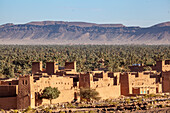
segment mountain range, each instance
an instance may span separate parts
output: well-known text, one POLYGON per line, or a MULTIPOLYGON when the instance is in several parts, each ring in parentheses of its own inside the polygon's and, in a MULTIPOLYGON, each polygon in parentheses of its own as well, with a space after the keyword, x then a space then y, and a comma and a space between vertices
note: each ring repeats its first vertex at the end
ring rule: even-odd
POLYGON ((82 22, 75 22, 53 21, 40 21, 38 22, 32 22, 24 24, 17 24, 9 23, 2 25, 0 25, 0 44, 38 44, 36 45, 43 44, 144 44, 149 45, 166 44, 170 45, 170 22, 166 22, 154 25, 155 26, 145 27, 146 28, 133 26, 132 27, 121 25, 123 24, 101 24, 82 22))

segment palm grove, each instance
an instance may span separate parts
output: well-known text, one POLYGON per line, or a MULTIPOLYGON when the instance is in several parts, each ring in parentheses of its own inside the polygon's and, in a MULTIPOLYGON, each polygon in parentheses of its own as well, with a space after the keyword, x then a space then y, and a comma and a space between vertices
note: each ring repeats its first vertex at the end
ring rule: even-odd
POLYGON ((8 77, 9 78, 14 77, 20 74, 29 74, 31 73, 31 69, 32 61, 43 61, 43 67, 45 67, 45 62, 50 61, 58 61, 58 62, 60 66, 64 66, 65 61, 76 61, 77 63, 77 70, 78 72, 95 70, 93 69, 97 68, 106 68, 110 71, 121 71, 121 72, 125 71, 129 71, 128 66, 134 64, 138 63, 143 64, 154 64, 156 60, 161 60, 170 58, 170 45, 153 45, 155 46, 147 45, 71 45, 73 46, 65 45, 41 45, 37 46, 29 45, 0 45, 0 78, 4 77, 8 77))

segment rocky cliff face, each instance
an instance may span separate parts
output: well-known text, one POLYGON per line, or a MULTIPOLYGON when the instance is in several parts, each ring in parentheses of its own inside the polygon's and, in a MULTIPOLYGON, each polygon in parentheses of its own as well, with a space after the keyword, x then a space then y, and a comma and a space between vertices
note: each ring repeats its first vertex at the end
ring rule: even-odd
POLYGON ((11 23, 3 25, 0 26, 0 44, 170 44, 170 22, 163 23, 152 26, 147 28, 133 27, 127 27, 121 24, 97 24, 93 23, 77 22, 73 22, 53 21, 45 21, 41 22, 32 22, 25 24, 23 24, 15 25, 11 23))

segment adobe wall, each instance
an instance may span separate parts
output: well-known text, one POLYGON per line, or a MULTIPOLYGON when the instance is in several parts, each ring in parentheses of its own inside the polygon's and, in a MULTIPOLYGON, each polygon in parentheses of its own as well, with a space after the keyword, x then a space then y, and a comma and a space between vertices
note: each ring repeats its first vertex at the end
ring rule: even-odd
MULTIPOLYGON (((45 87, 49 87, 49 86, 58 88, 58 89, 60 92, 60 94, 58 98, 53 100, 52 99, 52 103, 56 104, 54 103, 67 102, 71 102, 74 98, 74 93, 73 82, 73 78, 60 76, 58 77, 55 75, 51 75, 53 76, 45 77, 41 78, 35 82, 34 83, 34 92, 37 92, 42 93, 42 91, 43 91, 45 87)), ((48 104, 51 102, 47 99, 42 99, 42 103, 40 104, 48 104)), ((36 101, 36 106, 38 102, 39 101, 36 101)))
POLYGON ((14 85, 9 85, 11 86, 7 85, 6 86, 2 85, 4 86, 0 86, 0 97, 13 97, 17 95, 18 93, 18 86, 14 85))
POLYGON ((136 94, 134 95, 140 94, 140 88, 132 88, 132 94, 136 94))
POLYGON ((60 90, 65 90, 72 89, 73 87, 73 78, 60 76, 58 77, 55 76, 57 75, 53 75, 50 77, 48 77, 44 78, 46 77, 41 78, 35 82, 34 83, 34 91, 37 92, 41 92, 43 91, 45 87, 49 87, 49 86, 53 87, 57 87, 59 91, 60 90))
POLYGON ((55 73, 56 73, 57 69, 58 71, 58 66, 57 64, 56 66, 57 62, 46 62, 46 70, 47 74, 51 75, 55 73))
MULTIPOLYGON (((159 86, 159 82, 157 85, 156 82, 156 78, 150 78, 150 74, 148 72, 147 74, 143 72, 139 72, 141 73, 131 74, 133 73, 128 74, 130 75, 129 80, 130 78, 129 83, 129 88, 130 86, 129 90, 130 88, 129 93, 132 94, 133 94, 133 88, 140 88, 140 94, 147 94, 156 93, 156 88, 161 88, 159 86)), ((159 89, 158 93, 159 92, 161 92, 161 89, 159 89)))
POLYGON ((163 60, 162 71, 170 71, 170 60, 165 60, 164 62, 163 60))
POLYGON ((34 73, 38 72, 42 71, 42 62, 32 62, 32 74, 36 74, 34 73))
POLYGON ((105 78, 98 78, 98 81, 91 81, 90 84, 90 88, 94 89, 97 88, 102 87, 106 87, 113 86, 113 78, 108 77, 108 78, 103 79, 105 78))
POLYGON ((162 81, 162 88, 163 92, 170 92, 170 71, 165 71, 167 72, 162 72, 162 78, 163 76, 162 81))
POLYGON ((100 92, 99 93, 99 97, 100 95, 101 99, 107 99, 118 98, 120 95, 120 85, 116 86, 112 86, 104 87, 100 87, 96 88, 96 91, 100 92))
POLYGON ((120 85, 120 72, 115 72, 114 75, 114 85, 120 85))
MULTIPOLYGON (((70 102, 74 100, 74 89, 70 90, 63 90, 59 91, 61 92, 58 98, 57 99, 53 99, 52 102, 52 104, 60 103, 65 102, 70 102)), ((50 104, 50 101, 47 99, 42 99, 42 104, 50 104)))
POLYGON ((120 85, 121 91, 121 95, 129 95, 129 78, 128 73, 122 73, 124 74, 120 74, 120 85))
POLYGON ((9 81, 0 81, 1 82, 0 85, 18 85, 18 80, 13 80, 9 81))
POLYGON ((92 83, 89 81, 93 81, 93 77, 92 74, 87 73, 85 74, 80 73, 79 80, 79 88, 82 88, 80 87, 85 88, 90 88, 91 87, 90 83, 92 83))
POLYGON ((154 67, 151 69, 156 70, 161 72, 162 70, 163 62, 162 61, 156 61, 156 66, 152 66, 154 67))
POLYGON ((76 72, 76 62, 75 61, 73 62, 65 62, 65 69, 70 69, 76 72))
POLYGON ((161 71, 159 72, 164 71, 170 71, 170 60, 167 60, 163 61, 158 61, 156 62, 156 66, 152 66, 153 71, 154 70, 161 71))
MULTIPOLYGON (((162 93, 163 92, 162 85, 163 84, 157 84, 158 92, 156 93, 162 93)), ((170 79, 169 78, 169 80, 170 80, 170 79)))
POLYGON ((17 97, 6 97, 4 98, 0 98, 0 109, 8 110, 9 109, 17 109, 17 97))

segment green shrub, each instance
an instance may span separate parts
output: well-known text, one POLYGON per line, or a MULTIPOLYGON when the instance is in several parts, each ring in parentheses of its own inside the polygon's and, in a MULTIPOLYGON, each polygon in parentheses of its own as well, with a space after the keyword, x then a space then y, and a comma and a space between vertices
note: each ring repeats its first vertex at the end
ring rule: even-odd
POLYGON ((126 103, 130 103, 130 99, 125 99, 126 103))
POLYGON ((14 110, 13 113, 18 113, 18 110, 14 110))
POLYGON ((53 109, 57 109, 57 106, 55 105, 54 104, 53 109))
POLYGON ((22 111, 28 113, 32 111, 32 109, 29 105, 27 108, 28 109, 23 110, 25 111, 22 111))
POLYGON ((45 108, 42 106, 37 107, 40 109, 41 109, 45 108))
POLYGON ((59 113, 65 113, 65 111, 59 111, 59 113))
POLYGON ((77 107, 73 104, 70 103, 66 106, 69 108, 75 108, 77 107))
POLYGON ((47 113, 51 113, 53 111, 51 109, 47 107, 47 108, 41 110, 47 113))
POLYGON ((0 111, 3 112, 5 112, 5 110, 1 109, 0 111))
POLYGON ((89 113, 96 113, 98 112, 94 111, 90 110, 89 113))

